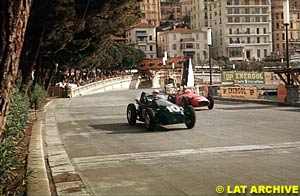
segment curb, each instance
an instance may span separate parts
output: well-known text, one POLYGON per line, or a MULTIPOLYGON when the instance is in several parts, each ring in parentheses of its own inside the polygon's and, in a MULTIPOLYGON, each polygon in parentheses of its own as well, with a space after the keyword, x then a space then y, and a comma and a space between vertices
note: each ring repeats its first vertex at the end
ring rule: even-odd
POLYGON ((300 102, 292 103, 282 103, 278 101, 269 100, 263 99, 244 99, 230 98, 226 98, 214 96, 215 101, 216 100, 225 101, 237 102, 241 102, 246 103, 244 102, 250 103, 254 103, 267 105, 282 106, 283 106, 300 107, 300 102))
POLYGON ((29 145, 28 164, 27 168, 32 170, 33 172, 29 179, 29 183, 27 186, 27 196, 52 196, 51 191, 55 191, 54 196, 66 196, 70 195, 90 196, 81 178, 74 168, 67 154, 64 146, 62 142, 57 128, 54 111, 56 106, 55 101, 50 101, 45 105, 44 110, 33 125, 32 132, 29 145), (46 164, 48 160, 48 172, 46 164), (50 182, 49 178, 54 182, 50 182), (53 189, 53 184, 55 188, 53 189))
POLYGON ((46 166, 44 152, 42 135, 43 121, 42 119, 38 119, 33 125, 30 141, 29 147, 28 162, 27 168, 31 170, 33 172, 29 179, 29 183, 27 186, 27 195, 30 196, 51 196, 51 193, 49 183, 49 179, 48 179, 46 166))
POLYGON ((86 189, 86 187, 83 182, 80 176, 76 171, 72 163, 69 158, 61 139, 56 123, 54 109, 55 111, 56 104, 52 102, 52 103, 47 106, 47 110, 45 120, 45 134, 44 132, 46 150, 49 164, 57 195, 57 196, 78 195, 82 196, 86 196, 90 195, 86 189))

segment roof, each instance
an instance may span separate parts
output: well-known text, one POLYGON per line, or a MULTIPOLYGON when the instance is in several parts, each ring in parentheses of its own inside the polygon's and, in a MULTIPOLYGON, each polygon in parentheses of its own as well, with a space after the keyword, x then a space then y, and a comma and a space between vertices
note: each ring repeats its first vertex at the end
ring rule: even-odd
POLYGON ((111 40, 118 41, 125 41, 128 39, 125 38, 112 35, 110 37, 111 40))
POLYGON ((184 28, 178 28, 170 30, 162 32, 165 33, 194 33, 199 32, 203 32, 205 31, 197 30, 190 29, 184 28))
POLYGON ((130 27, 128 30, 135 28, 155 28, 155 26, 146 22, 140 22, 130 27))

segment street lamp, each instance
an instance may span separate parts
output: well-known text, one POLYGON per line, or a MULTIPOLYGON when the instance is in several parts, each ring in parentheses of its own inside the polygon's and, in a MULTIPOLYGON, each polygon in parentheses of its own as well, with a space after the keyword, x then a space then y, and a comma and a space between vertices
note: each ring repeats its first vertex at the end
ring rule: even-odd
POLYGON ((211 28, 208 28, 207 31, 207 42, 209 49, 209 59, 210 75, 210 85, 212 85, 212 71, 211 58, 211 54, 212 38, 212 33, 211 28))
POLYGON ((288 28, 290 20, 289 9, 289 0, 284 0, 283 3, 284 22, 284 24, 286 31, 286 54, 287 70, 287 84, 290 85, 290 78, 289 61, 289 47, 288 43, 289 45, 288 36, 288 28))

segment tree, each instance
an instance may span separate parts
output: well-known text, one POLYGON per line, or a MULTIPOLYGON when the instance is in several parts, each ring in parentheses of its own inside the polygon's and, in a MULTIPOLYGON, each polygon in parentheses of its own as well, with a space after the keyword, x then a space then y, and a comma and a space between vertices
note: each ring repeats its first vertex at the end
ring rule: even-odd
POLYGON ((10 103, 10 98, 11 100, 13 86, 16 78, 19 66, 21 52, 24 40, 25 33, 30 12, 32 0, 0 0, 0 47, 1 45, 0 54, 0 141, 3 136, 7 113, 10 103))
MULTIPOLYGON (((58 65, 58 70, 64 70, 72 68, 77 69, 87 68, 99 65, 99 60, 103 61, 103 51, 109 47, 109 36, 112 34, 121 35, 125 29, 137 21, 140 15, 138 5, 136 0, 115 0, 111 1, 107 0, 69 0, 61 1, 51 0, 45 1, 41 0, 37 0, 33 7, 32 16, 30 20, 25 46, 23 52, 22 64, 25 65, 22 70, 23 80, 22 91, 26 94, 32 71, 35 69, 35 80, 42 78, 46 89, 47 89, 58 65)), ((108 67, 111 61, 109 57, 101 64, 108 67)))

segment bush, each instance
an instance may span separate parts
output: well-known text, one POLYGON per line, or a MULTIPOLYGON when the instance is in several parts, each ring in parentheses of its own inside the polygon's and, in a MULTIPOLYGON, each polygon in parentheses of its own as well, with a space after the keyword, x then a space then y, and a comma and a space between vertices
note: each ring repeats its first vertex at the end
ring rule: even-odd
POLYGON ((18 195, 21 187, 24 183, 24 181, 27 177, 26 172, 20 176, 20 169, 24 168, 25 159, 21 151, 22 147, 22 143, 24 136, 25 131, 28 125, 29 119, 29 102, 28 98, 23 98, 16 88, 14 88, 9 109, 7 116, 7 120, 3 138, 0 147, 0 194, 5 195, 18 195))
POLYGON ((29 91, 29 96, 30 106, 33 107, 35 106, 36 108, 34 109, 40 109, 42 101, 46 99, 47 95, 47 93, 40 85, 36 84, 34 89, 29 91))

